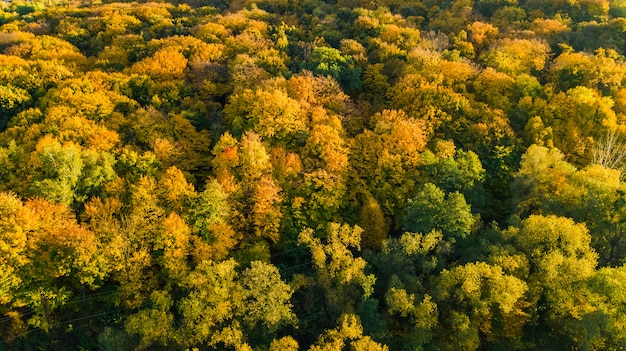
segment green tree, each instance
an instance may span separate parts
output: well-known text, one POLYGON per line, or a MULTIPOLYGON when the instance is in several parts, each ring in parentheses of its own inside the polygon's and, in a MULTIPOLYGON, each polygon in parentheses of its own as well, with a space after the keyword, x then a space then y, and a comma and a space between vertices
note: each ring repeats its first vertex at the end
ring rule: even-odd
POLYGON ((357 91, 361 89, 360 70, 354 67, 353 59, 349 56, 344 55, 338 50, 330 47, 320 46, 316 46, 311 53, 310 57, 302 64, 302 68, 310 70, 316 75, 330 76, 344 85, 348 90, 357 91))
POLYGON ((477 155, 471 151, 455 150, 454 144, 449 142, 437 142, 437 146, 436 154, 428 150, 422 153, 420 163, 420 168, 426 181, 431 182, 445 191, 465 191, 481 183, 484 179, 485 175, 485 171, 477 155))
POLYGON ((35 161, 37 162, 35 165, 38 170, 35 174, 40 178, 33 181, 30 190, 32 194, 44 197, 51 201, 62 203, 68 205, 72 204, 75 198, 75 189, 79 181, 84 164, 80 154, 80 150, 78 146, 72 144, 63 146, 52 138, 44 138, 38 144, 38 150, 35 161))
POLYGON ((467 204, 463 195, 457 192, 447 194, 432 183, 427 183, 420 187, 413 198, 408 200, 403 219, 403 229, 408 232, 425 233, 435 230, 442 232, 447 240, 454 241, 465 238, 470 234, 476 221, 471 212, 470 205, 467 204))
POLYGON ((0 131, 3 131, 6 127, 11 117, 12 117, 23 108, 31 101, 31 97, 25 89, 8 85, 0 85, 0 131))

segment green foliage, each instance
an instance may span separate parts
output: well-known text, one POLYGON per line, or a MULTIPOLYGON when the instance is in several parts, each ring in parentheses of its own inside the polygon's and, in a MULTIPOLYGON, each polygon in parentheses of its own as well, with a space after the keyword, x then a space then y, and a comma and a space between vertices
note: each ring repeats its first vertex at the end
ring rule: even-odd
POLYGON ((466 152, 462 150, 452 151, 441 148, 438 156, 429 151, 425 151, 421 157, 421 169, 427 181, 432 183, 444 190, 449 192, 454 191, 464 191, 478 184, 483 181, 485 172, 477 155, 471 151, 466 152), (455 151, 454 155, 448 154, 455 151))
POLYGON ((607 147, 606 135, 620 142, 626 132, 626 5, 620 0, 303 1, 261 0, 140 3, 129 0, 113 3, 50 1, 4 2, 0 5, 0 349, 117 350, 467 350, 619 350, 624 344, 623 280, 626 254, 623 170, 619 165, 621 147, 607 147))
POLYGON ((329 76, 342 83, 348 91, 358 91, 361 89, 360 70, 354 66, 352 58, 344 55, 338 50, 330 47, 320 46, 316 46, 312 51, 307 61, 303 62, 302 68, 310 70, 315 74, 329 76))
POLYGON ((0 85, 0 130, 4 130, 10 118, 20 110, 27 105, 31 98, 27 91, 19 87, 0 85))
POLYGON ((471 233, 475 220, 471 212, 470 206, 467 204, 463 195, 457 192, 447 194, 432 183, 426 183, 417 191, 414 197, 407 202, 406 213, 403 219, 403 229, 406 231, 420 233, 426 233, 434 230, 441 231, 447 239, 455 240, 465 238, 471 233))

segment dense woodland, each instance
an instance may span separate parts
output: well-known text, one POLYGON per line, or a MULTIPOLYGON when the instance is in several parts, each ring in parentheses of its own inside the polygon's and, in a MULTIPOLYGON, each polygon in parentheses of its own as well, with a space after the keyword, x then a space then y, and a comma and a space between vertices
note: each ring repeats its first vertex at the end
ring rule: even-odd
POLYGON ((625 350, 626 344, 626 189, 623 158, 626 154, 626 0, 325 0, 197 0, 157 3, 93 3, 3 2, 0 8, 0 350, 235 350, 239 351, 526 350, 625 350))

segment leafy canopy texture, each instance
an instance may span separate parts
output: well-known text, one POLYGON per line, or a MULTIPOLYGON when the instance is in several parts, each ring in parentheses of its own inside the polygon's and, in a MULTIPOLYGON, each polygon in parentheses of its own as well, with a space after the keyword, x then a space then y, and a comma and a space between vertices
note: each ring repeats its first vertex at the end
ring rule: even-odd
POLYGON ((308 0, 118 1, 0 0, 0 350, 376 351, 509 350, 624 350, 626 343, 625 275, 626 252, 626 188, 624 184, 626 129, 626 1, 622 0, 407 0, 308 0))

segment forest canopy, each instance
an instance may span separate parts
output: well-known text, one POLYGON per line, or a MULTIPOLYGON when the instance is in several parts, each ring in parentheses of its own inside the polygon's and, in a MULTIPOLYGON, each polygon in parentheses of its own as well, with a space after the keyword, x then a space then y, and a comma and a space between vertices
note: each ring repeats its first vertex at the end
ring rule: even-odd
POLYGON ((404 350, 620 350, 626 348, 626 235, 626 162, 626 2, 621 0, 392 0, 370 1, 203 0, 146 2, 4 0, 0 5, 0 350, 110 350, 365 351, 404 350))

